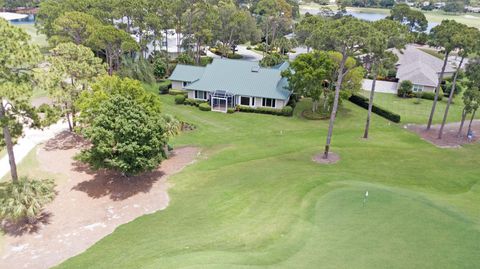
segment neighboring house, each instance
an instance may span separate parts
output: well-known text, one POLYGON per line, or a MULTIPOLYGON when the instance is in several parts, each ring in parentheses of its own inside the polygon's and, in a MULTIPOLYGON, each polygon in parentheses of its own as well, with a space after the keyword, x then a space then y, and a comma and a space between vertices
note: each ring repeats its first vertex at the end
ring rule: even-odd
MULTIPOLYGON (((376 87, 376 91, 381 92, 396 94, 398 87, 402 81, 408 80, 412 82, 413 86, 413 92, 434 92, 438 84, 439 77, 444 61, 421 50, 417 47, 413 45, 408 45, 401 52, 397 50, 393 50, 399 59, 396 65, 397 69, 396 77, 399 82, 381 81, 377 81, 376 87)), ((446 67, 444 74, 444 78, 448 78, 452 76, 457 69, 449 62, 446 67)), ((371 90, 372 80, 366 79, 363 82, 363 89, 369 91, 371 90)))
MULTIPOLYGON (((413 84, 413 92, 434 92, 438 85, 438 81, 443 65, 443 60, 440 59, 423 51, 412 45, 407 45, 405 49, 401 52, 395 49, 394 53, 398 56, 399 60, 397 63, 397 73, 396 77, 399 79, 399 83, 405 80, 410 80, 413 84)), ((447 65, 444 74, 444 79, 452 76, 456 70, 449 62, 447 65)))
POLYGON ((281 72, 289 67, 287 63, 271 68, 264 68, 260 67, 258 62, 223 59, 214 59, 213 62, 205 67, 200 67, 181 65, 177 66, 169 79, 172 81, 172 88, 177 89, 182 89, 188 91, 188 98, 208 101, 214 111, 226 112, 228 108, 240 105, 254 107, 267 107, 280 109, 287 105, 291 92, 287 89, 289 81, 281 76, 281 72))

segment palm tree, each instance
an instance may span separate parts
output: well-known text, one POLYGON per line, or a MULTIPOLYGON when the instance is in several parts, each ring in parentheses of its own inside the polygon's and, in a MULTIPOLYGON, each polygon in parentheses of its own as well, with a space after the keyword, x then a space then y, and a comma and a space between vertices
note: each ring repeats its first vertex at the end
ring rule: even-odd
POLYGON ((53 180, 30 180, 26 178, 22 178, 17 182, 8 182, 2 191, 0 197, 0 218, 9 219, 15 221, 21 220, 26 218, 29 223, 34 223, 46 204, 50 202, 54 199, 55 195, 54 189, 55 185, 53 180))

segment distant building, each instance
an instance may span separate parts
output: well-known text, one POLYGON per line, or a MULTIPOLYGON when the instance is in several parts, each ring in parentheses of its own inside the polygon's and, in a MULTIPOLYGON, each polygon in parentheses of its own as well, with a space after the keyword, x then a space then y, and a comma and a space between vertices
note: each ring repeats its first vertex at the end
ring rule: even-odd
MULTIPOLYGON (((407 45, 403 51, 393 50, 399 59, 396 65, 397 69, 396 77, 399 82, 383 81, 378 81, 375 88, 380 92, 396 94, 398 87, 402 81, 408 80, 412 82, 413 86, 413 92, 434 92, 438 84, 439 77, 444 61, 421 50, 417 47, 413 45, 407 45)), ((456 68, 450 63, 447 64, 444 74, 444 78, 451 77, 456 72, 456 68)), ((365 91, 370 91, 371 89, 372 80, 364 79, 362 87, 365 91)))

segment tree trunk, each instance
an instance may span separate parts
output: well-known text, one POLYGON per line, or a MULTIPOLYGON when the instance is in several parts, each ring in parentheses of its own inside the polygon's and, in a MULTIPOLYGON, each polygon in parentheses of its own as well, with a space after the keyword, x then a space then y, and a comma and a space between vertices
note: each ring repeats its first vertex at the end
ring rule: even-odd
POLYGON ((472 114, 469 124, 467 132, 467 136, 468 135, 471 133, 473 120, 474 120, 476 112, 476 111, 475 109, 472 113, 472 114))
POLYGON ((267 18, 266 31, 266 36, 265 48, 264 50, 266 55, 268 52, 268 29, 269 23, 267 18))
POLYGON ((343 81, 345 64, 348 57, 347 53, 346 53, 345 49, 343 49, 342 56, 342 58, 339 69, 337 83, 335 89, 335 94, 333 106, 331 113, 330 121, 329 126, 326 142, 324 153, 324 158, 328 160, 328 156, 330 148, 331 140, 333 132, 334 122, 336 117, 336 113, 337 113, 340 94, 341 86, 343 81))
POLYGON ((369 134, 369 129, 371 118, 372 111, 373 105, 374 96, 376 83, 377 77, 377 69, 375 65, 373 68, 373 78, 370 96, 368 110, 367 117, 364 134, 363 138, 367 139, 369 134))
POLYGON ((72 113, 71 112, 72 116, 72 125, 73 129, 71 130, 74 130, 76 126, 76 111, 74 106, 72 105, 71 109, 72 113))
POLYGON ((314 113, 318 111, 318 100, 314 100, 313 103, 312 108, 312 112, 314 112, 314 113))
POLYGON ((6 118, 6 111, 3 102, 4 102, 3 97, 2 99, 0 99, 1 103, 0 104, 0 122, 3 122, 4 125, 2 126, 3 130, 3 133, 6 146, 9 159, 10 169, 12 180, 14 183, 18 182, 17 168, 16 165, 14 153, 13 148, 13 144, 12 139, 9 128, 7 119, 6 118))
POLYGON ((461 133, 463 129, 464 124, 466 119, 467 113, 465 109, 465 107, 462 112, 462 117, 458 133, 457 132, 457 137, 461 137, 462 135, 461 133))
POLYGON ((436 89, 434 100, 432 105, 432 109, 430 114, 427 126, 427 130, 430 130, 432 123, 438 98, 441 88, 441 84, 443 80, 443 76, 445 71, 446 66, 448 61, 449 51, 446 51, 444 57, 444 61, 441 72, 439 76, 438 85, 436 89))
POLYGON ((457 78, 465 57, 463 56, 460 61, 459 65, 456 72, 455 73, 452 85, 450 92, 449 97, 444 115, 440 129, 438 135, 438 139, 441 139, 443 135, 443 131, 447 118, 449 110, 449 108, 453 99, 454 94, 456 87, 457 78))

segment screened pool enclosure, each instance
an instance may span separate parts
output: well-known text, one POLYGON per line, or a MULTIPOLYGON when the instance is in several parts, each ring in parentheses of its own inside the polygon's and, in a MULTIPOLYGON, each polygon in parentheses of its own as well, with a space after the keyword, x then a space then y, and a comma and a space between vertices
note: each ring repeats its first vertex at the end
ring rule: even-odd
POLYGON ((212 93, 211 96, 211 105, 212 111, 222 112, 226 113, 229 107, 234 107, 235 105, 235 100, 234 95, 228 92, 220 90, 218 90, 212 93))

